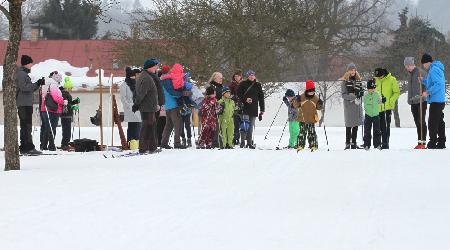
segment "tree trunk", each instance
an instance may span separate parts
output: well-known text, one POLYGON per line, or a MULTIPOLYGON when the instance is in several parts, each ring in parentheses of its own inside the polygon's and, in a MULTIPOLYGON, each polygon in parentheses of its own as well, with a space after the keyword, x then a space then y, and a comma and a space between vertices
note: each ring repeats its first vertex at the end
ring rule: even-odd
POLYGON ((9 1, 9 38, 4 66, 3 85, 4 124, 5 165, 5 171, 12 170, 20 170, 20 165, 18 141, 17 124, 16 88, 15 80, 16 78, 16 65, 21 37, 22 31, 22 13, 21 11, 22 1, 9 1))

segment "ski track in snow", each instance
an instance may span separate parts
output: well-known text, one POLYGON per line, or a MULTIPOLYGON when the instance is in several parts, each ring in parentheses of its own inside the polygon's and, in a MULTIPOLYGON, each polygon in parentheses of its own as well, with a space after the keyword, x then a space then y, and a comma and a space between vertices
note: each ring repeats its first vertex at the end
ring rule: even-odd
MULTIPOLYGON (((449 150, 435 151, 419 151, 410 149, 415 145, 415 129, 392 129, 391 151, 343 150, 345 128, 327 128, 330 143, 328 152, 322 128, 317 128, 320 149, 316 152, 303 151, 297 154, 295 150, 254 150, 246 149, 224 150, 166 150, 158 154, 143 156, 105 159, 101 152, 75 153, 60 153, 56 156, 22 157, 22 171, 0 172, 0 245, 2 250, 41 249, 287 249, 449 249, 450 202, 446 198, 450 190, 449 150)), ((267 149, 276 147, 282 128, 274 126, 267 140, 263 140, 268 128, 257 128, 255 140, 258 146, 267 149)), ((98 129, 83 129, 86 137, 94 138, 98 129)), ((281 147, 287 143, 288 137, 286 132, 281 147)), ((120 153, 106 151, 107 155, 120 153)))

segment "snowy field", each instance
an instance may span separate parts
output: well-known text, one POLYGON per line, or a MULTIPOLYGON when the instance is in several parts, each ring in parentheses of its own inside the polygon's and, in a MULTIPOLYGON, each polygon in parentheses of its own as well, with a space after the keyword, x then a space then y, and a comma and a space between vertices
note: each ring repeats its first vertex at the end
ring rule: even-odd
MULTIPOLYGON (((450 202, 447 198, 450 192, 450 150, 432 151, 413 151, 416 142, 415 129, 393 129, 390 151, 364 150, 343 151, 345 132, 343 128, 327 128, 331 147, 328 153, 323 129, 318 127, 320 150, 314 153, 308 152, 239 149, 233 150, 166 150, 156 155, 109 159, 105 159, 100 152, 86 153, 60 153, 56 156, 23 157, 21 171, 0 172, 0 250, 59 249, 72 250, 90 249, 101 250, 130 249, 136 250, 159 249, 234 249, 330 249, 335 250, 398 249, 450 249, 450 202)), ((282 128, 273 129, 268 140, 263 141, 267 128, 257 127, 256 143, 260 148, 276 148, 282 128)), ((82 137, 95 138, 98 130, 94 128, 83 128, 82 137)), ((0 154, 0 166, 3 170, 4 155, 0 154)), ((288 144, 286 133, 282 145, 288 144)), ((38 131, 33 142, 38 143, 38 131)), ((105 152, 109 155, 118 153, 105 152)))

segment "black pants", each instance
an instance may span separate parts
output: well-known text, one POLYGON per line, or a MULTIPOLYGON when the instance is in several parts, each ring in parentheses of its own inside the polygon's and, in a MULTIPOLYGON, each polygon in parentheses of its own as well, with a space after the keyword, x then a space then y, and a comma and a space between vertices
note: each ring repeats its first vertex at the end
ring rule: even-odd
POLYGON ((192 136, 191 123, 191 116, 189 115, 187 116, 181 116, 182 123, 181 128, 181 138, 185 139, 187 133, 187 137, 189 140, 192 136), (185 132, 186 129, 186 134, 185 132))
POLYGON ((152 152, 156 150, 157 149, 156 122, 156 117, 154 112, 141 112, 142 122, 143 122, 140 133, 139 144, 139 152, 144 153, 148 151, 152 152))
POLYGON ((129 142, 132 140, 139 140, 140 136, 141 124, 141 122, 128 122, 127 133, 127 142, 129 142))
POLYGON ((421 117, 420 110, 420 104, 412 104, 411 107, 411 112, 413 116, 417 131, 417 136, 419 143, 423 143, 424 144, 426 143, 427 131, 427 126, 425 120, 425 118, 427 110, 427 103, 423 101, 422 106, 422 121, 420 121, 420 115, 421 117))
POLYGON ((161 146, 162 136, 166 122, 166 116, 160 116, 157 121, 157 134, 158 142, 158 146, 161 146))
POLYGON ((42 149, 47 150, 45 149, 52 150, 56 150, 56 148, 54 140, 56 136, 56 129, 59 121, 60 115, 60 114, 49 112, 41 112, 42 125, 41 128, 43 130, 41 143, 40 146, 42 149))
POLYGON ((351 143, 355 145, 356 145, 358 129, 358 126, 354 126, 356 127, 346 127, 346 144, 350 144, 351 143))
POLYGON ((387 111, 379 113, 380 121, 380 126, 382 138, 382 147, 387 148, 389 148, 390 130, 391 118, 392 114, 392 110, 387 110, 387 111))
POLYGON ((366 115, 365 117, 364 124, 364 147, 369 147, 371 146, 372 136, 372 127, 373 129, 373 146, 376 148, 380 146, 381 142, 380 118, 379 116, 371 117, 366 115))
POLYGON ((430 139, 427 147, 431 149, 440 148, 445 148, 446 139, 445 130, 444 114, 443 111, 446 103, 430 103, 429 116, 428 124, 429 128, 429 135, 430 139))
POLYGON ((19 148, 21 152, 24 152, 29 151, 35 149, 35 147, 33 143, 32 134, 32 121, 33 107, 31 106, 20 106, 19 108, 18 106, 18 111, 20 126, 20 144, 19 148))
POLYGON ((238 141, 239 141, 240 135, 240 130, 241 116, 236 114, 233 116, 234 124, 234 133, 233 140, 238 141))
POLYGON ((69 144, 71 140, 71 132, 72 118, 70 117, 61 117, 62 136, 61 147, 69 146, 69 144))

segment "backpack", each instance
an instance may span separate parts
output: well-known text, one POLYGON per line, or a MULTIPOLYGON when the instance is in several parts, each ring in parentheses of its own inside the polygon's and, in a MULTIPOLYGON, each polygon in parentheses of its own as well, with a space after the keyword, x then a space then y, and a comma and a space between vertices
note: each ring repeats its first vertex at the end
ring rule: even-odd
POLYGON ((56 110, 58 109, 58 105, 54 100, 50 92, 50 86, 52 85, 49 85, 47 94, 46 95, 44 99, 44 103, 48 110, 56 110))
POLYGON ((84 138, 85 139, 78 139, 74 140, 72 144, 75 149, 75 152, 85 152, 96 151, 99 149, 98 142, 95 140, 88 139, 84 138))

